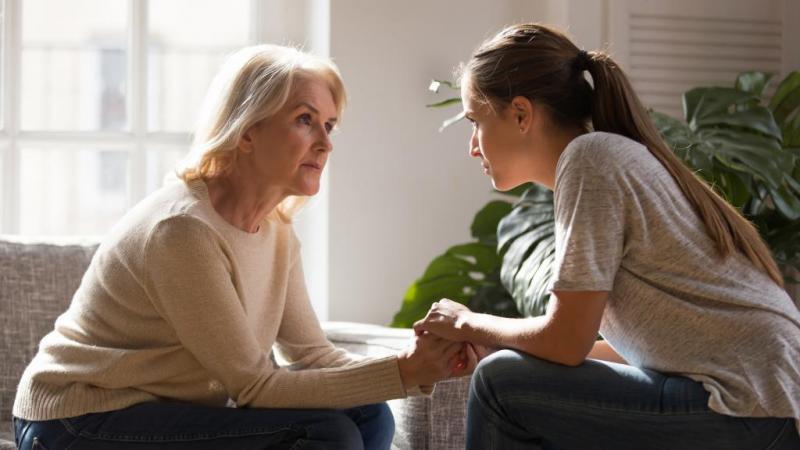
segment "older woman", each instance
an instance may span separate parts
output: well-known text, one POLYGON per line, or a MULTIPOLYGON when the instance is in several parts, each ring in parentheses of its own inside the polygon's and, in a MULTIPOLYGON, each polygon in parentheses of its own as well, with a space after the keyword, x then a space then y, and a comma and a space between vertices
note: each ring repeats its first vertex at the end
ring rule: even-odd
POLYGON ((94 257, 68 310, 60 317, 21 379, 13 410, 17 442, 21 449, 40 448, 137 448, 387 448, 393 436, 393 419, 384 400, 399 398, 452 374, 457 366, 466 372, 461 345, 429 335, 419 336, 411 348, 393 357, 361 359, 333 347, 324 335, 306 294, 299 247, 290 219, 304 197, 315 194, 332 147, 329 134, 335 126, 345 103, 343 84, 333 63, 289 48, 265 45, 243 49, 231 58, 213 83, 188 164, 178 173, 180 180, 158 191, 133 208, 107 236, 94 257), (293 366, 277 369, 268 356, 274 346, 293 366), (224 407, 230 399, 238 408, 224 407))

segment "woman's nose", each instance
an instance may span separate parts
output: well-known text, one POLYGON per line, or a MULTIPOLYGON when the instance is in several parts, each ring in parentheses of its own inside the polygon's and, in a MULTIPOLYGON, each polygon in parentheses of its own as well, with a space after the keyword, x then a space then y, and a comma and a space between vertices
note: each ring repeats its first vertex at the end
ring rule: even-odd
POLYGON ((477 157, 480 155, 480 151, 476 137, 474 133, 473 133, 470 139, 469 144, 469 155, 472 157, 477 157))
POLYGON ((332 142, 330 136, 327 132, 323 132, 321 136, 318 141, 319 142, 318 146, 318 150, 326 153, 331 152, 333 147, 332 142))

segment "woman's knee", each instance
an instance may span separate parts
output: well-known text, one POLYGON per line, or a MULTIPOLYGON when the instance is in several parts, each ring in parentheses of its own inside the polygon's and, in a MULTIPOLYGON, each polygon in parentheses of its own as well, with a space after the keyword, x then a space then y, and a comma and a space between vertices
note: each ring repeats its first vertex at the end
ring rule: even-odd
POLYGON ((384 402, 385 403, 380 403, 368 405, 361 407, 364 411, 365 417, 378 428, 382 430, 391 431, 393 435, 395 428, 395 422, 393 414, 388 404, 384 402))
POLYGON ((511 350, 500 350, 489 355, 480 361, 473 372, 470 388, 470 396, 479 398, 485 401, 494 396, 495 392, 494 384, 498 380, 499 376, 507 370, 512 370, 518 364, 519 354, 511 350))
POLYGON ((395 431, 395 424, 394 417, 387 403, 378 403, 358 407, 348 410, 348 414, 359 428, 366 448, 370 448, 381 449, 390 447, 395 431))
POLYGON ((339 449, 354 449, 358 450, 363 448, 363 443, 361 431, 352 418, 340 411, 332 411, 330 415, 312 425, 306 429, 307 432, 306 439, 324 444, 324 448, 339 449))
POLYGON ((472 380, 471 395, 491 395, 496 396, 506 394, 513 397, 515 392, 522 394, 533 394, 537 392, 550 390, 553 386, 562 382, 572 368, 538 358, 518 351, 505 349, 498 351, 488 356, 481 361, 476 368, 472 380))

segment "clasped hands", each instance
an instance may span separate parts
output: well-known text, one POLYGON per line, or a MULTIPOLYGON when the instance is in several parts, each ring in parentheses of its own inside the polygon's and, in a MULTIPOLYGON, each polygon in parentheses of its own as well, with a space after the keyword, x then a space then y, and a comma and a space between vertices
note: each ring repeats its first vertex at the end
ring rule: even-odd
POLYGON ((489 353, 488 348, 470 342, 469 318, 473 314, 466 306, 454 301, 443 299, 433 304, 425 317, 414 324, 415 338, 411 346, 398 355, 401 376, 406 387, 432 385, 443 379, 471 374, 479 361, 489 353))

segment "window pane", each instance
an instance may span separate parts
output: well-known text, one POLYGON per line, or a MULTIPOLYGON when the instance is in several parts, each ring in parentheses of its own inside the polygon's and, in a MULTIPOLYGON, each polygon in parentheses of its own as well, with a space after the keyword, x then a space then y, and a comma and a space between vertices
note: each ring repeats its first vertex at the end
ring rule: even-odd
POLYGON ((178 163, 188 152, 188 145, 185 149, 181 148, 157 148, 149 150, 146 157, 146 192, 149 194, 163 186, 165 177, 169 174, 174 173, 178 163))
POLYGON ((5 13, 5 0, 0 0, 0 129, 5 129, 5 124, 3 114, 5 102, 5 89, 4 68, 6 65, 4 49, 4 43, 5 13))
POLYGON ((127 128, 127 0, 26 0, 22 3, 22 128, 28 130, 118 130, 127 128))
POLYGON ((148 126, 151 131, 171 131, 184 132, 191 131, 208 85, 227 54, 249 43, 250 0, 171 0, 167 1, 154 1, 149 4, 148 113, 148 126), (191 20, 186 20, 187 11, 191 11, 191 20))
POLYGON ((5 207, 5 199, 4 193, 8 187, 6 185, 7 181, 5 177, 5 168, 6 148, 0 148, 0 234, 9 232, 5 228, 4 230, 5 218, 4 213, 6 208, 5 207))
POLYGON ((82 150, 43 148, 25 148, 20 152, 21 164, 20 233, 38 235, 105 234, 127 209, 128 197, 128 153, 124 151, 82 150))

